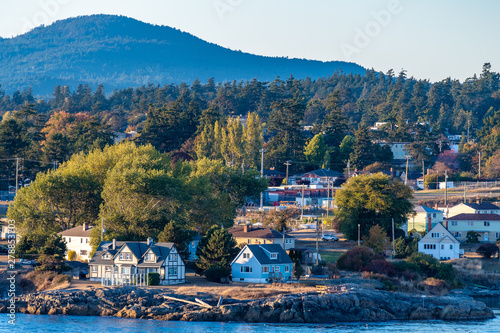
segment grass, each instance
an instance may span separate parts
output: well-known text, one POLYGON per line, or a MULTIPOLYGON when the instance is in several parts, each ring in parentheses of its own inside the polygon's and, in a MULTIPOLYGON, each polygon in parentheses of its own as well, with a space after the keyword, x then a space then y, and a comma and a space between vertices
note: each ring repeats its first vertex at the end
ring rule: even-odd
POLYGON ((336 263, 336 262, 342 254, 343 254, 347 251, 324 250, 320 250, 319 253, 321 255, 321 259, 327 263, 336 263))
POLYGON ((188 296, 208 296, 217 297, 221 296, 225 298, 231 298, 240 300, 261 298, 275 296, 283 294, 290 294, 311 292, 315 292, 315 287, 308 286, 300 283, 298 284, 275 284, 259 285, 251 284, 247 285, 223 286, 218 286, 202 287, 196 286, 180 287, 173 290, 176 294, 180 294, 188 296))

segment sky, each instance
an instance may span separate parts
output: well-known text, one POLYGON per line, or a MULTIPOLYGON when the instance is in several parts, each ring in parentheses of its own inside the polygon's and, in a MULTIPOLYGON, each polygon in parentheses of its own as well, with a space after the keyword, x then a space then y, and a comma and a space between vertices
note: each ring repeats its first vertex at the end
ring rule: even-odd
POLYGON ((480 73, 484 63, 490 62, 494 71, 500 72, 500 0, 466 1, 462 0, 247 0, 23 0, 10 2, 0 13, 0 37, 9 38, 22 34, 39 25, 48 25, 57 20, 78 16, 103 13, 128 16, 149 23, 173 27, 192 34, 204 40, 232 49, 259 55, 331 61, 337 60, 354 62, 365 67, 384 72, 393 69, 396 74, 405 69, 408 76, 435 82, 450 77, 461 81, 480 73))

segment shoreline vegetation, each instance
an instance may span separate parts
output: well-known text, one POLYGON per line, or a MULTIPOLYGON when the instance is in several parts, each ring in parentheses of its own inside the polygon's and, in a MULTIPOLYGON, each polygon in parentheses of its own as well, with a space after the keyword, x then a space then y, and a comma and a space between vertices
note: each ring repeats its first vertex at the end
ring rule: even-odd
MULTIPOLYGON (((453 293, 449 296, 426 296, 384 291, 361 287, 356 284, 344 284, 346 291, 325 294, 321 295, 313 291, 277 295, 251 299, 238 299, 227 296, 218 307, 219 298, 208 294, 196 295, 180 295, 160 289, 129 287, 104 288, 75 291, 51 291, 24 295, 16 298, 17 312, 27 314, 69 315, 88 316, 112 316, 124 318, 138 318, 171 321, 245 322, 254 323, 323 323, 346 322, 378 322, 398 320, 420 320, 427 319, 450 320, 484 320, 494 318, 493 311, 483 303, 475 300, 462 290, 453 293), (208 305, 202 306, 188 304, 175 299, 182 299, 196 303, 197 298, 208 305)), ((7 313, 8 300, 1 300, 0 305, 0 313, 7 313)))

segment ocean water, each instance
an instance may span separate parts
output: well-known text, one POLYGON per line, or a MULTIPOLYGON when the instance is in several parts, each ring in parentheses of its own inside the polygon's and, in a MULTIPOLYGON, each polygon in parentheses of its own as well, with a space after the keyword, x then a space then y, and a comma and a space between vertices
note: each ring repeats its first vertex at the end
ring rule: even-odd
POLYGON ((58 316, 16 314, 15 325, 9 324, 7 314, 0 314, 0 332, 7 332, 44 333, 49 332, 82 333, 115 332, 119 333, 152 332, 195 333, 199 332, 208 333, 236 332, 241 333, 273 333, 332 332, 432 332, 500 332, 500 310, 494 310, 496 318, 484 321, 452 322, 434 320, 430 321, 392 322, 380 323, 298 324, 258 324, 236 323, 190 322, 172 322, 136 319, 124 319, 113 317, 58 316))

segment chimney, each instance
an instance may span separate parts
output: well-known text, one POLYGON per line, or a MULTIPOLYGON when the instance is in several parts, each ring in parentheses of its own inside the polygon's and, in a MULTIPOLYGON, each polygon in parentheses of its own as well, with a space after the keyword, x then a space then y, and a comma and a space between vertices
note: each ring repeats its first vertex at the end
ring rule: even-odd
POLYGON ((116 248, 116 239, 113 239, 112 244, 112 250, 115 250, 116 248))
POLYGON ((83 231, 89 230, 88 229, 88 224, 89 223, 85 222, 83 224, 83 231))
POLYGON ((153 238, 149 237, 147 239, 147 245, 149 246, 153 245, 153 238))
POLYGON ((243 227, 243 232, 247 233, 249 230, 249 225, 247 224, 246 223, 243 227))
POLYGON ((481 203, 479 197, 477 197, 476 202, 478 204, 480 204, 481 203))

